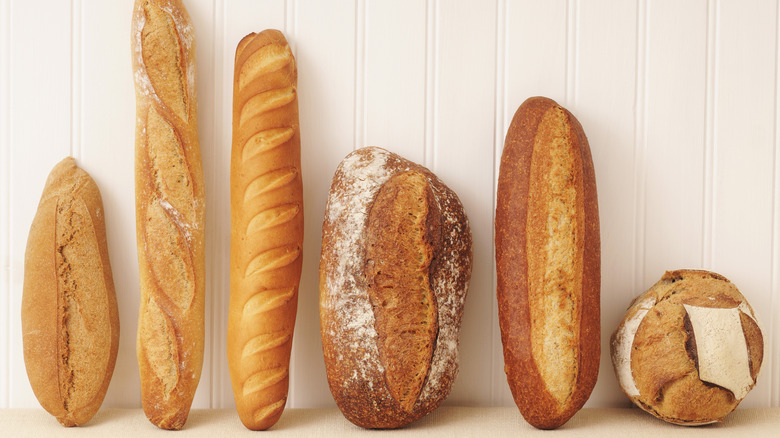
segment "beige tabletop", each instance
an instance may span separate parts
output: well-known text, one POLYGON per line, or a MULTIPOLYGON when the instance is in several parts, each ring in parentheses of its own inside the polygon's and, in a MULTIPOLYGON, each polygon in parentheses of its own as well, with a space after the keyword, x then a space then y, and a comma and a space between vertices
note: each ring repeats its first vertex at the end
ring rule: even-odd
MULTIPOLYGON (((406 428, 389 431, 367 431, 351 424, 335 409, 288 409, 277 424, 265 434, 274 437, 330 437, 374 436, 388 434, 395 436, 456 437, 526 437, 530 436, 601 437, 655 437, 659 438, 700 436, 709 437, 780 437, 780 409, 740 409, 729 415, 723 423, 699 427, 686 427, 667 424, 637 409, 583 409, 565 425, 554 432, 539 431, 527 424, 515 408, 489 408, 443 407, 406 428)), ((54 436, 95 437, 127 437, 150 436, 185 437, 260 436, 243 427, 234 410, 192 410, 184 430, 175 434, 157 429, 147 421, 140 409, 103 409, 86 425, 76 428, 64 428, 42 409, 0 409, 0 435, 7 437, 33 437, 38 438, 54 436)))

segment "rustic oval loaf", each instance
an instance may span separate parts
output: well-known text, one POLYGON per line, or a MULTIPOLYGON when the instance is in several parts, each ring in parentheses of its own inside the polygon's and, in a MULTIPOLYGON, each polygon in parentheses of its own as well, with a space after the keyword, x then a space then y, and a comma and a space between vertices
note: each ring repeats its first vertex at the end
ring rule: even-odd
POLYGON ((349 421, 366 428, 397 428, 413 422, 438 407, 448 394, 458 371, 458 337, 463 307, 471 272, 471 234, 467 219, 457 196, 427 169, 380 148, 370 147, 357 150, 346 157, 338 167, 331 186, 324 220, 320 273, 320 309, 322 341, 329 387, 339 408, 349 421))
POLYGON ((237 46, 235 64, 233 106, 233 139, 231 161, 231 238, 230 299, 227 335, 227 355, 236 407, 243 425, 252 430, 264 430, 276 424, 284 409, 288 394, 289 366, 303 256, 303 196, 297 92, 297 71, 294 57, 283 34, 276 30, 266 30, 260 33, 247 35, 237 46))
POLYGON ((107 247, 102 201, 97 185, 87 173, 76 166, 73 158, 66 158, 56 165, 49 175, 29 234, 26 252, 21 316, 25 365, 32 389, 42 406, 64 426, 81 425, 91 419, 102 403, 112 376, 118 350, 119 332, 118 309, 107 247))
POLYGON ((132 56, 136 98, 135 194, 137 247, 140 283, 140 300, 137 349, 143 408, 147 418, 161 429, 181 429, 186 422, 200 377, 203 359, 205 332, 205 193, 198 137, 194 34, 189 16, 180 0, 135 0, 132 22, 132 56))
POLYGON ((657 283, 633 301, 611 339, 611 354, 614 367, 621 388, 637 406, 657 417, 671 423, 683 425, 700 425, 721 421, 728 413, 732 412, 754 386, 763 360, 763 335, 752 308, 736 287, 724 277, 712 272, 697 270, 679 270, 665 273, 657 283))
POLYGON ((595 384, 598 373, 600 350, 600 237, 595 175, 587 139, 577 118, 549 98, 535 97, 527 100, 519 107, 508 130, 500 166, 495 224, 496 261, 499 316, 507 378, 515 401, 524 418, 536 428, 551 429, 561 426, 584 405, 595 384))

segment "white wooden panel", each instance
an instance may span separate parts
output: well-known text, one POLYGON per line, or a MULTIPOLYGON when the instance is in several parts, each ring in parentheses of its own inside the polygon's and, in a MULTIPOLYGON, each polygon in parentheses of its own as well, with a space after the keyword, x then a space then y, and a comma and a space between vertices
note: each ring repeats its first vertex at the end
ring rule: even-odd
MULTIPOLYGON (((776 41, 777 23, 777 4, 772 2, 752 1, 739 3, 723 1, 716 4, 716 43, 715 124, 713 152, 712 268, 733 281, 748 299, 764 323, 772 321, 771 306, 771 284, 773 173, 775 138, 775 97, 771 91, 776 87, 775 66, 777 50, 771 42, 776 41)), ((772 360, 772 351, 768 348, 764 365, 774 376, 758 384, 742 404, 747 407, 767 406, 770 401, 770 380, 775 379, 778 371, 772 360)))
POLYGON ((599 378, 587 405, 617 405, 625 400, 614 377, 610 356, 610 336, 619 323, 633 295, 632 255, 634 250, 635 219, 631 201, 634 197, 634 162, 635 146, 634 113, 636 78, 636 2, 592 1, 581 1, 570 15, 572 26, 569 32, 575 36, 569 46, 569 53, 575 52, 574 65, 570 64, 569 108, 579 120, 588 138, 595 169, 600 214, 602 267, 601 298, 601 361, 599 378))
POLYGON ((73 98, 81 103, 74 114, 75 150, 79 151, 78 165, 91 175, 100 189, 105 213, 107 240, 120 318, 120 339, 116 365, 104 404, 126 408, 140 406, 140 385, 136 355, 136 341, 139 294, 138 268, 136 250, 134 172, 135 99, 130 50, 116 50, 117 46, 130 47, 132 2, 126 2, 122 7, 99 0, 81 0, 79 11, 73 11, 80 16, 81 29, 74 32, 80 34, 80 57, 73 60, 81 65, 79 78, 74 76, 74 90, 81 90, 73 98), (111 99, 103 98, 109 92, 111 99))
POLYGON ((319 315, 318 271, 321 243, 322 217, 331 180, 338 164, 353 148, 363 146, 354 144, 355 122, 354 104, 356 99, 356 4, 341 1, 338 7, 314 0, 298 0, 295 24, 296 57, 298 66, 298 82, 302 156, 302 174, 304 185, 305 233, 303 271, 299 293, 299 300, 291 369, 291 393, 294 407, 322 407, 335 405, 328 389, 320 340, 319 315))
POLYGON ((489 404, 492 400, 492 390, 484 385, 486 375, 493 365, 483 358, 492 358, 492 343, 484 341, 491 338, 494 302, 493 283, 493 196, 493 149, 495 94, 495 40, 496 1, 482 2, 480 8, 473 8, 468 2, 451 2, 439 1, 436 5, 436 71, 433 155, 429 166, 459 197, 469 218, 473 241, 473 265, 471 281, 465 305, 460 340, 460 372, 447 402, 451 404, 489 404), (468 32, 464 32, 464 23, 468 23, 468 32))
MULTIPOLYGON (((702 266, 726 275, 744 292, 763 319, 768 348, 758 388, 748 396, 744 406, 780 406, 780 182, 777 3, 756 0, 636 1, 525 0, 449 1, 184 0, 195 25, 198 51, 199 124, 207 197, 207 341, 203 373, 194 406, 220 408, 234 405, 225 356, 226 321, 229 292, 229 168, 231 137, 233 61, 236 44, 245 34, 273 27, 284 31, 298 60, 305 212, 304 262, 291 372, 289 407, 333 406, 325 376, 319 334, 318 273, 322 217, 331 177, 341 159, 352 149, 375 143, 428 166, 458 193, 468 213, 474 235, 474 270, 461 335, 461 369, 448 405, 512 405, 505 374, 496 313, 493 255, 494 186, 506 129, 517 107, 529 96, 544 95, 568 107, 581 121, 591 144, 598 183, 602 234, 602 371, 588 406, 624 405, 627 401, 615 384, 606 342, 632 297, 650 286, 665 269, 702 266)), ((119 358, 104 407, 140 407, 135 344, 138 302, 132 158, 135 106, 129 52, 131 2, 119 7, 95 0, 37 2, 0 1, 0 389, 0 407, 37 407, 23 365, 19 314, 27 233, 47 175, 55 163, 71 152, 100 185, 106 212, 109 247, 120 308, 121 333, 119 358)))
POLYGON ((366 2, 363 9, 365 20, 364 70, 360 73, 365 75, 364 83, 363 124, 365 132, 363 140, 365 146, 380 146, 399 154, 410 160, 422 164, 424 160, 426 76, 426 2, 415 0, 405 0, 401 2, 390 0, 366 2))
POLYGON ((705 0, 682 3, 672 1, 649 2, 646 15, 650 37, 647 43, 647 53, 645 93, 645 205, 644 266, 640 277, 644 286, 649 287, 661 277, 665 270, 701 267, 703 222, 704 156, 706 101, 704 81, 707 67, 707 5, 705 0))
MULTIPOLYGON (((531 0, 515 1, 498 2, 502 12, 496 19, 500 32, 498 39, 501 52, 497 52, 497 65, 501 68, 496 86, 497 102, 495 118, 496 136, 493 167, 494 195, 506 131, 518 107, 528 98, 534 96, 546 96, 564 104, 567 80, 567 2, 563 0, 540 2, 531 0)), ((503 367, 503 353, 498 326, 497 304, 493 303, 493 343, 491 377, 491 384, 493 392, 492 403, 499 405, 514 405, 503 367)), ((491 289, 491 295, 495 298, 495 281, 491 289)))
POLYGON ((10 61, 10 137, 12 166, 10 171, 11 185, 9 215, 13 229, 10 244, 11 268, 10 303, 9 380, 8 387, 10 394, 9 407, 34 407, 38 405, 28 381, 23 360, 22 339, 20 313, 24 266, 24 256, 28 233, 48 174, 57 163, 71 153, 71 2, 56 2, 45 8, 34 2, 14 0, 10 4, 11 14, 10 38, 13 43, 10 61), (46 23, 47 29, 43 32, 33 23, 46 23))
POLYGON ((0 292, 0 340, 0 393, 0 408, 7 408, 9 404, 10 393, 9 386, 9 361, 11 306, 11 284, 10 267, 11 263, 10 246, 11 225, 10 220, 10 178, 11 156, 10 131, 10 82, 9 78, 11 46, 10 35, 10 2, 6 1, 0 4, 0 174, 0 292))

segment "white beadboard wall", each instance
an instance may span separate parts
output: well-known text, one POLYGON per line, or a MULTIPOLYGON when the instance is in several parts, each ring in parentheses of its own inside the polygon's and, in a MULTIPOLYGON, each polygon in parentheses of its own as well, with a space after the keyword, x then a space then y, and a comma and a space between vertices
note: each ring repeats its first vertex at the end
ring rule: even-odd
MULTIPOLYGON (((763 322, 766 344, 763 373, 743 407, 780 407, 780 116, 778 94, 779 17, 778 2, 755 0, 555 0, 380 0, 185 0, 197 37, 199 118, 207 197, 207 339, 203 375, 193 406, 203 409, 233 406, 225 355, 229 248, 229 177, 233 60, 236 43, 247 33, 275 27, 284 31, 297 57, 306 217, 303 274, 293 352, 289 407, 332 407, 326 381, 319 337, 317 277, 321 221, 330 180, 339 161, 353 149, 367 145, 383 146, 431 168, 460 195, 469 216, 474 238, 474 269, 461 332, 461 372, 446 403, 468 407, 512 404, 504 374, 496 307, 492 228, 498 165, 505 131, 517 107, 528 97, 540 94, 558 100, 579 118, 589 138, 597 176, 602 234, 602 357, 599 381, 588 403, 592 408, 627 405, 610 366, 608 340, 632 298, 653 284, 666 270, 686 267, 716 270, 733 281, 750 300, 763 322)), ((135 105, 130 60, 130 20, 133 1, 72 0, 54 1, 0 0, 0 408, 38 407, 27 379, 22 356, 20 313, 26 238, 47 174, 58 161, 70 154, 97 181, 104 199, 110 254, 120 309, 121 332, 119 357, 104 407, 140 407, 135 345, 139 293, 135 238, 133 164, 135 105)))

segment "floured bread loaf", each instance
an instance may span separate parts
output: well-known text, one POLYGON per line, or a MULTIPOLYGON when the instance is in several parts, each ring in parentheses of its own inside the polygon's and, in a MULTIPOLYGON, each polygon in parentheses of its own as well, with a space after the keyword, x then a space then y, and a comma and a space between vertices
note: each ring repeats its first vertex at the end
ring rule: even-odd
POLYGON ((612 361, 621 387, 634 403, 646 411, 668 422, 685 425, 698 425, 721 421, 728 413, 732 412, 754 386, 763 358, 763 336, 752 308, 736 287, 725 278, 712 272, 692 270, 680 270, 666 273, 654 286, 634 300, 611 340, 612 361))
POLYGON ((320 270, 320 308, 322 341, 330 389, 339 408, 351 422, 366 428, 394 428, 403 426, 434 410, 447 396, 458 370, 458 336, 463 306, 471 271, 471 235, 467 219, 457 196, 427 169, 380 148, 363 148, 347 156, 337 170, 332 183, 325 215, 320 270))

